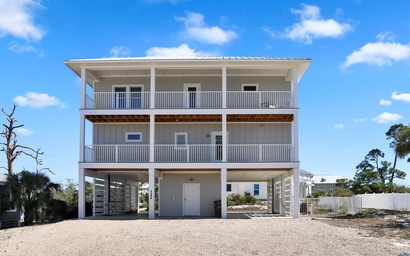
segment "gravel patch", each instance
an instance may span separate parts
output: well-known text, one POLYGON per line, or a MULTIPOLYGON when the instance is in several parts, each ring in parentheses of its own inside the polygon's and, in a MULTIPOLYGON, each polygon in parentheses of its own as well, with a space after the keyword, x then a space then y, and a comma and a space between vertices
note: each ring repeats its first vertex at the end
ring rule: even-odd
POLYGON ((93 219, 77 220, 69 220, 53 224, 4 230, 0 230, 0 255, 150 255, 397 255, 410 253, 409 244, 388 239, 361 236, 355 228, 337 227, 309 218, 292 219, 284 218, 254 218, 252 219, 185 219, 127 220, 98 220, 93 219))

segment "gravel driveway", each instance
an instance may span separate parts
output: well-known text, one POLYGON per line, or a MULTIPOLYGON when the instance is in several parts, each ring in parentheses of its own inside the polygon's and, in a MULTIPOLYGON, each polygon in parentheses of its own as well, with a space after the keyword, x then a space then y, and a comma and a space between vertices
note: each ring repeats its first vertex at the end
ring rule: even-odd
POLYGON ((331 226, 325 223, 309 218, 292 219, 282 218, 254 218, 250 219, 204 219, 106 220, 92 219, 63 221, 59 223, 5 230, 0 230, 0 255, 397 255, 410 253, 410 247, 393 240, 361 236, 356 229, 331 226))

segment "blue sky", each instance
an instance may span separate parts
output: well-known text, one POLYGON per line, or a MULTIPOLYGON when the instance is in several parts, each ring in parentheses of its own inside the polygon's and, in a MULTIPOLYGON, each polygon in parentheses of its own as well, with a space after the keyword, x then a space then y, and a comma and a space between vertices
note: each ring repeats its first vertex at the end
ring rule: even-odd
MULTIPOLYGON (((378 0, 310 1, 242 1, 145 0, 101 1, 0 0, 0 64, 1 80, 0 107, 9 112, 15 102, 18 106, 15 117, 25 128, 19 132, 19 143, 44 150, 43 166, 51 168, 57 175, 50 175, 53 181, 77 180, 77 166, 79 147, 79 110, 80 80, 63 64, 63 60, 74 59, 115 57, 170 56, 176 55, 297 57, 312 58, 312 62, 300 83, 299 91, 300 113, 300 156, 302 169, 318 174, 329 173, 353 178, 357 166, 371 149, 378 148, 386 153, 385 160, 393 162, 393 154, 385 135, 390 126, 396 123, 410 124, 410 32, 410 2, 405 0, 397 1, 378 0)), ((15 164, 15 171, 23 169, 35 170, 35 162, 22 155, 15 164)), ((404 184, 410 183, 410 163, 401 160, 397 166, 409 175, 404 184)), ((0 157, 0 165, 6 165, 3 153, 0 157)), ((5 115, 0 115, 1 124, 5 122, 5 115)))

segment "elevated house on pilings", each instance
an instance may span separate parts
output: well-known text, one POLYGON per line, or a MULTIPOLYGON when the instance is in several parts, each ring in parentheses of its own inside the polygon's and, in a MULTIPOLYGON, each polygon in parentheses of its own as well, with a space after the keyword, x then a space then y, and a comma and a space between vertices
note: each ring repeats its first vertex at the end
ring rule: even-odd
POLYGON ((123 213, 137 207, 138 182, 147 181, 149 185, 149 218, 155 218, 155 184, 158 184, 158 216, 215 216, 214 201, 221 201, 221 218, 227 218, 226 198, 228 182, 243 182, 266 181, 268 194, 268 212, 299 217, 299 175, 300 171, 298 125, 298 84, 310 63, 310 59, 298 58, 218 57, 145 58, 122 58, 69 60, 64 63, 81 79, 79 186, 79 218, 85 217, 85 176, 95 178, 94 215, 123 213), (91 138, 91 145, 85 145, 86 138, 91 138))

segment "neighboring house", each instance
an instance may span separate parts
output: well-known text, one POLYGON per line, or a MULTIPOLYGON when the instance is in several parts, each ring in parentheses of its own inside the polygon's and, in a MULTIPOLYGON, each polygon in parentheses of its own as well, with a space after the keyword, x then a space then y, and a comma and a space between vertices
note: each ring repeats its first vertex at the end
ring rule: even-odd
POLYGON ((300 198, 305 198, 308 196, 312 195, 313 191, 313 180, 314 174, 309 172, 302 169, 300 171, 300 190, 299 192, 300 198))
POLYGON ((228 181, 226 190, 228 195, 232 193, 244 195, 247 194, 255 197, 256 199, 261 200, 267 200, 268 188, 268 182, 229 182, 228 181))
MULTIPOLYGON (((0 212, 0 229, 15 227, 21 226, 20 225, 20 212, 14 208, 13 208, 4 212, 0 212)), ((5 182, 6 184, 7 175, 3 174, 0 174, 0 190, 4 188, 5 182)))
POLYGON ((337 180, 340 179, 346 179, 346 177, 340 175, 322 174, 315 174, 313 178, 314 187, 313 192, 318 190, 322 190, 327 192, 328 193, 333 193, 333 192, 336 188, 337 180))
POLYGON ((69 60, 64 62, 81 80, 79 186, 79 218, 85 218, 85 177, 93 177, 98 186, 95 193, 94 214, 115 214, 125 212, 136 207, 137 197, 135 192, 139 181, 149 181, 149 218, 155 218, 155 184, 158 184, 158 216, 215 216, 214 201, 221 200, 221 217, 226 218, 227 182, 269 182, 268 211, 299 217, 299 176, 300 172, 298 122, 298 84, 310 63, 310 59, 294 58, 220 57, 154 58, 142 58, 120 58, 69 60), (92 134, 86 134, 86 125, 91 128, 92 134), (84 141, 92 141, 92 145, 86 145, 84 141))
MULTIPOLYGON (((234 193, 244 194, 246 193, 251 195, 260 200, 267 200, 268 196, 269 184, 268 182, 227 182, 227 194, 234 193)), ((299 198, 307 198, 305 197, 312 194, 313 181, 312 183, 313 174, 302 169, 300 169, 299 194, 299 198)))

